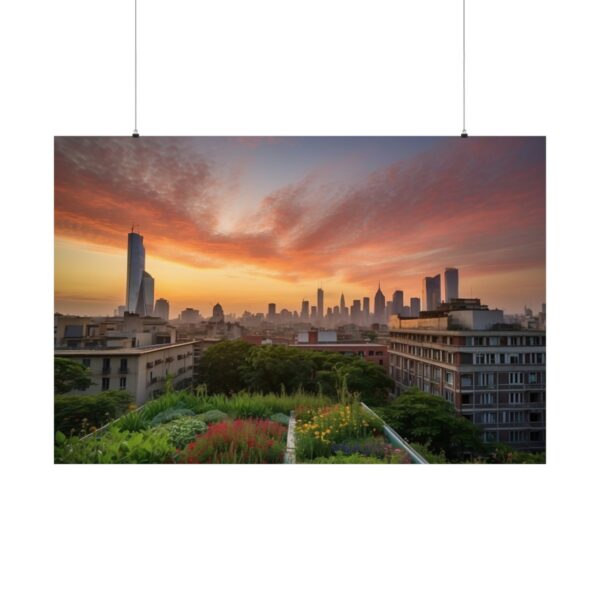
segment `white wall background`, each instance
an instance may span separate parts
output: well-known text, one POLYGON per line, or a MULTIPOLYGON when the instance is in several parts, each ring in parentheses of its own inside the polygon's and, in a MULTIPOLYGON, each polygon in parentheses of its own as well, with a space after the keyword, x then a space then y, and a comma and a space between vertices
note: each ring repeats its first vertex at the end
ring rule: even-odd
MULTIPOLYGON (((598 270, 598 6, 595 1, 468 0, 468 130, 471 135, 548 135, 548 381, 549 463, 546 467, 314 468, 52 467, 51 369, 53 135, 129 135, 133 128, 132 58, 133 0, 4 1, 0 23, 2 196, 3 321, 2 494, 3 598, 145 598, 199 596, 210 598, 377 598, 470 598, 598 597, 595 550, 598 537, 597 493, 598 387, 596 383, 598 270)), ((461 0, 300 0, 221 0, 217 2, 139 0, 139 129, 142 135, 265 134, 459 134, 461 129, 461 0)))

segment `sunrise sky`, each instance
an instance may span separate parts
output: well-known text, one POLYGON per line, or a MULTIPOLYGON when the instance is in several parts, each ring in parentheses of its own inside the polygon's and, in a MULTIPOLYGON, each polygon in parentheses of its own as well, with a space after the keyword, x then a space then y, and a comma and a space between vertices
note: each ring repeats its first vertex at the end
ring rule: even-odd
POLYGON ((125 300, 127 235, 132 226, 145 237, 146 269, 156 280, 155 296, 169 299, 172 317, 190 305, 206 316, 218 301, 226 312, 266 312, 268 302, 275 301, 279 309, 299 310, 303 297, 316 304, 316 287, 323 285, 326 306, 336 305, 343 290, 347 304, 366 295, 373 297, 379 281, 388 300, 396 288, 404 290, 405 297, 420 296, 422 276, 440 274, 448 265, 460 268, 460 295, 480 297, 484 303, 512 312, 521 312, 525 302, 537 311, 545 300, 545 138, 272 138, 60 137, 55 139, 55 310, 68 314, 106 315, 125 300))

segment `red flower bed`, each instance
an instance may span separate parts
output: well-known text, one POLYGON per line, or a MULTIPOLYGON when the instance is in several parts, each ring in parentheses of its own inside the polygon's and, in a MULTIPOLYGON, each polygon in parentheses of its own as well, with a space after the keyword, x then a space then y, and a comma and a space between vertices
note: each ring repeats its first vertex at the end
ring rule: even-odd
POLYGON ((177 462, 197 464, 198 463, 282 463, 285 450, 285 443, 287 428, 278 423, 268 420, 244 420, 239 419, 232 421, 225 421, 209 425, 207 432, 199 436, 178 453, 177 462))

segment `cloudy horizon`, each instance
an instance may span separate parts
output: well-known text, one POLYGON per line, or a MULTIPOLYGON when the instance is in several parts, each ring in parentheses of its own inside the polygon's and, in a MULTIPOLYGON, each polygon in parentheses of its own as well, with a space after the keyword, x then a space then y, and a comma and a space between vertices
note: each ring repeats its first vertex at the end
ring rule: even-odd
POLYGON ((379 282, 388 300, 395 289, 403 289, 405 298, 420 296, 422 278, 455 266, 460 269, 461 295, 481 297, 483 303, 512 312, 522 311, 524 303, 538 309, 545 300, 545 137, 437 138, 271 138, 59 137, 55 139, 55 310, 66 313, 107 315, 125 299, 127 235, 132 226, 144 236, 147 270, 156 278, 156 296, 169 299, 173 316, 188 305, 199 309, 205 316, 216 301, 228 312, 266 312, 267 302, 276 302, 279 309, 299 310, 302 298, 316 305, 316 288, 321 284, 326 293, 326 306, 335 306, 342 291, 349 305, 354 298, 373 297, 379 282))

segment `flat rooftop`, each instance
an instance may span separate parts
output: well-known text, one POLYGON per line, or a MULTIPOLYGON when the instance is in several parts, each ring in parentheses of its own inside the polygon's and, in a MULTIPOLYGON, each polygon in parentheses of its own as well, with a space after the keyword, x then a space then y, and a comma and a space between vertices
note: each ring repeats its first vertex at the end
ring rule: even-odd
POLYGON ((171 344, 156 344, 148 346, 129 348, 117 348, 85 349, 55 349, 54 354, 60 356, 80 356, 99 355, 103 354, 110 355, 137 355, 180 347, 192 345, 196 342, 190 341, 171 344))

